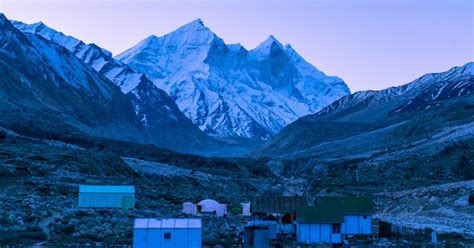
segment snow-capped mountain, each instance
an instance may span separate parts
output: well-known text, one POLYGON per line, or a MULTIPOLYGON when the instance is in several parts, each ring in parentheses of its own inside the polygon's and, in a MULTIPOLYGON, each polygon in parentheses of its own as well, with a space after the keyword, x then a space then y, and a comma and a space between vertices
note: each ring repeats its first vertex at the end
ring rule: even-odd
POLYGON ((160 88, 166 91, 174 100, 184 114, 203 130, 212 135, 223 137, 239 137, 257 140, 265 140, 273 136, 285 126, 300 117, 318 111, 332 102, 350 93, 345 83, 337 77, 329 77, 304 60, 290 45, 284 46, 272 36, 250 52, 239 44, 227 45, 198 19, 181 27, 175 31, 162 37, 151 36, 116 57, 119 60, 144 73, 160 88))
POLYGON ((68 36, 49 27, 41 22, 33 24, 27 24, 17 21, 12 21, 15 27, 25 33, 30 34, 35 34, 56 44, 64 47, 85 63, 120 87, 123 93, 127 95, 134 107, 135 112, 139 120, 141 121, 148 136, 148 140, 159 146, 169 148, 177 151, 188 152, 196 152, 203 149, 207 149, 215 143, 214 139, 208 136, 193 124, 179 109, 173 100, 162 90, 158 88, 142 73, 136 71, 120 61, 115 60, 110 52, 93 44, 87 44, 71 36, 68 36))
MULTIPOLYGON (((463 66, 453 68, 445 72, 427 74, 408 84, 379 91, 366 91, 358 92, 342 98, 315 114, 303 117, 286 127, 272 140, 257 150, 254 156, 291 156, 295 157, 314 156, 318 154, 329 154, 333 151, 345 151, 344 156, 353 156, 357 152, 365 155, 388 148, 393 150, 406 144, 411 148, 426 140, 434 142, 434 136, 440 136, 446 143, 452 139, 440 135, 446 128, 451 128, 453 133, 464 132, 466 123, 474 124, 474 61, 463 66)), ((460 135, 450 135, 456 138, 460 135)))
POLYGON ((56 132, 61 129, 61 135, 69 135, 73 133, 78 133, 141 142, 144 137, 140 135, 141 125, 137 120, 132 106, 126 97, 117 86, 91 69, 63 47, 54 44, 38 36, 31 34, 25 34, 16 29, 4 15, 0 13, 0 122, 3 127, 37 129, 47 132, 56 132))

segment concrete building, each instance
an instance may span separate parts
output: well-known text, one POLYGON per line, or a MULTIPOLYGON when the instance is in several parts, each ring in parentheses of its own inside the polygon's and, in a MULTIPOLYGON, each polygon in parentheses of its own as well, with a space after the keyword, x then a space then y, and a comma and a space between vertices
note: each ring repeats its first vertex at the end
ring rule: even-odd
POLYGON ((79 189, 78 202, 78 207, 108 208, 117 208, 130 209, 134 208, 135 200, 135 190, 134 186, 121 186, 99 185, 80 185, 79 189))
POLYGON ((202 228, 201 219, 135 219, 133 239, 133 248, 198 248, 202 247, 202 228))

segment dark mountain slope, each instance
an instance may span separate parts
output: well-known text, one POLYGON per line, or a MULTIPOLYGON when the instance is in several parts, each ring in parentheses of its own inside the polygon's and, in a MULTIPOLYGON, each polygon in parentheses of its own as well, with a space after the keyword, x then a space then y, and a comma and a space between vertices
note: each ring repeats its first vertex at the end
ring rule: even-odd
POLYGON ((319 154, 324 154, 334 150, 336 153, 344 151, 345 155, 353 155, 356 151, 369 153, 379 149, 384 149, 394 146, 398 146, 419 140, 428 138, 444 129, 468 123, 474 121, 473 109, 474 87, 474 63, 469 63, 464 66, 454 68, 444 73, 428 74, 409 84, 380 91, 374 91, 358 92, 342 98, 316 114, 307 116, 300 119, 288 126, 271 141, 256 151, 253 155, 260 156, 309 157, 319 154), (370 140, 370 145, 363 142, 370 140))
POLYGON ((127 65, 119 61, 115 60, 110 52, 93 44, 87 44, 73 37, 65 35, 47 26, 43 23, 27 24, 17 21, 13 21, 14 26, 26 34, 30 35, 35 34, 65 48, 85 63, 120 87, 123 93, 127 95, 133 106, 138 119, 143 126, 145 142, 154 144, 158 146, 181 152, 204 154, 218 154, 225 144, 221 144, 207 135, 191 122, 179 109, 173 100, 162 90, 158 88, 143 74, 136 71, 127 65))
POLYGON ((136 119, 133 109, 126 96, 121 93, 119 88, 84 64, 62 47, 52 44, 46 40, 33 35, 25 35, 13 27, 4 15, 0 15, 0 88, 1 114, 0 123, 4 126, 14 126, 18 124, 30 123, 31 125, 40 126, 60 132, 72 131, 83 132, 96 135, 137 141, 141 141, 142 137, 138 135, 141 125, 136 119))

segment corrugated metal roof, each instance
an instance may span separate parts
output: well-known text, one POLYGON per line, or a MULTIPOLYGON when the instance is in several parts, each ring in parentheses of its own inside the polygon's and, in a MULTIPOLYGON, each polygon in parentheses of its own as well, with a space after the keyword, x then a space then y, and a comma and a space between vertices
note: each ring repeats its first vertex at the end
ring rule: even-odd
POLYGON ((257 196, 253 198, 251 204, 251 212, 254 213, 293 213, 296 211, 296 207, 303 206, 307 205, 306 198, 302 197, 290 196, 257 196))
POLYGON ((135 187, 133 186, 122 186, 102 185, 80 185, 79 190, 79 192, 98 193, 135 193, 135 187))
POLYGON ((340 223, 344 222, 344 210, 342 207, 324 206, 299 206, 296 211, 296 220, 302 222, 325 223, 340 223))
POLYGON ((372 199, 368 197, 318 197, 316 200, 316 205, 321 206, 335 206, 344 207, 344 214, 371 214, 374 212, 372 199))
POLYGON ((195 218, 181 218, 177 219, 135 219, 134 229, 151 229, 172 228, 201 228, 202 224, 201 223, 201 219, 195 218))

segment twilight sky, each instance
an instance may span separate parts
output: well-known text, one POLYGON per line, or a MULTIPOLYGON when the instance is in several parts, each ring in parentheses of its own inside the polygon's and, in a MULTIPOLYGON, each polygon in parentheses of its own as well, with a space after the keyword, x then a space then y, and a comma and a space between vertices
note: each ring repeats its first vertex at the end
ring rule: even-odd
POLYGON ((93 42, 117 54, 125 50, 151 34, 161 36, 197 18, 202 18, 205 24, 227 43, 240 43, 248 49, 252 49, 272 34, 284 44, 289 43, 308 61, 327 74, 339 76, 345 80, 353 92, 368 89, 381 89, 407 83, 428 72, 439 72, 474 60, 474 1, 470 0, 289 0, 138 0, 131 1, 92 0, 0 0, 0 9, 8 18, 30 23, 42 21, 51 27, 89 43, 93 42))

